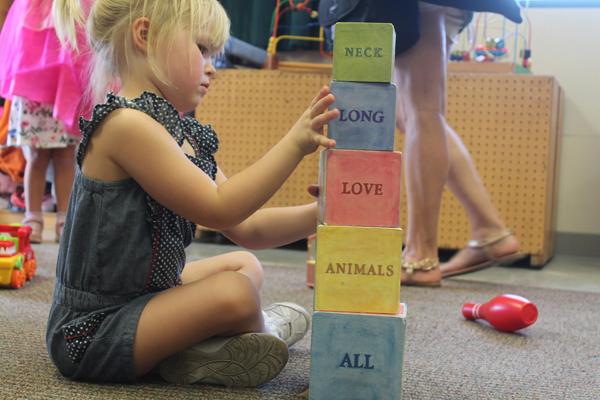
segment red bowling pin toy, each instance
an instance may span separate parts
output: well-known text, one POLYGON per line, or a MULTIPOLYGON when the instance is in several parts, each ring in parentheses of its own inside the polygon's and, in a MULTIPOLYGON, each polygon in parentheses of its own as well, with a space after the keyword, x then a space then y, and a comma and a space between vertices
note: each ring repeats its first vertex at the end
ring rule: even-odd
POLYGON ((513 332, 527 327, 536 322, 538 315, 538 310, 536 305, 527 299, 517 295, 511 294, 503 294, 495 297, 486 303, 481 304, 473 303, 465 303, 462 308, 462 313, 465 318, 469 320, 484 319, 499 331, 506 332, 513 332))

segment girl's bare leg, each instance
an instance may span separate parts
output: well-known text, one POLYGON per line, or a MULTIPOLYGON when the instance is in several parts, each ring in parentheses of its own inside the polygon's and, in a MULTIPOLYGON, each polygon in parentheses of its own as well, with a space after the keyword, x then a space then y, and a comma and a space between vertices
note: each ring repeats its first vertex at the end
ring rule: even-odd
POLYGON ((151 300, 142 313, 136 334, 134 349, 134 358, 136 373, 140 376, 150 371, 161 361, 167 357, 214 336, 229 336, 249 332, 264 332, 264 325, 258 289, 262 283, 262 269, 254 256, 247 252, 240 251, 226 254, 187 264, 182 275, 183 285, 163 292, 151 300))
POLYGON ((44 193, 46 178, 46 172, 50 157, 51 150, 45 149, 40 149, 29 146, 28 152, 26 152, 27 158, 25 169, 24 184, 24 190, 26 209, 25 217, 22 222, 32 227, 30 238, 32 243, 42 243, 44 221, 41 207, 44 193))
POLYGON ((24 180, 25 192, 26 210, 29 212, 41 212, 41 208, 45 187, 46 177, 46 173, 50 158, 51 153, 51 149, 42 149, 29 146, 29 152, 26 163, 24 180))
POLYGON ((58 148, 52 149, 51 156, 54 168, 54 180, 56 196, 57 210, 59 212, 66 212, 74 178, 75 170, 75 146, 68 146, 64 148, 58 148))
POLYGON ((216 273, 228 271, 238 272, 247 276, 259 291, 263 283, 263 269, 261 264, 254 254, 246 251, 236 251, 188 263, 185 267, 182 273, 182 281, 185 284, 204 279, 216 273))

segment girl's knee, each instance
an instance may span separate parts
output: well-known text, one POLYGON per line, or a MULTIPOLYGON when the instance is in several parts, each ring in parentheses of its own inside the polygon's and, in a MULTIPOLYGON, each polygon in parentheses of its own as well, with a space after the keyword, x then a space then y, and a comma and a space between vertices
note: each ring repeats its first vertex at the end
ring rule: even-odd
POLYGON ((242 274, 229 272, 224 272, 217 278, 222 282, 215 282, 224 289, 218 292, 221 293, 219 300, 219 307, 222 311, 236 320, 251 320, 257 317, 261 310, 259 293, 253 282, 246 276, 242 274))
POLYGON ((253 268, 258 267, 258 268, 262 268, 259 261, 256 256, 252 253, 247 251, 236 251, 232 253, 231 253, 234 257, 235 256, 241 266, 249 266, 253 268))
POLYGON ((262 266, 260 262, 256 256, 250 252, 246 251, 238 251, 234 253, 239 263, 239 268, 244 271, 248 273, 255 284, 259 287, 261 286, 264 275, 264 271, 262 266))

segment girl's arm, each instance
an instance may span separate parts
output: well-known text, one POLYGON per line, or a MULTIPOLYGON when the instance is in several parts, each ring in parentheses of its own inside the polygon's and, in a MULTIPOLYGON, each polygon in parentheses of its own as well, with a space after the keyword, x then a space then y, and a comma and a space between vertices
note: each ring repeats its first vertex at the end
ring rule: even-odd
MULTIPOLYGON (((262 249, 282 246, 307 237, 316 231, 318 212, 317 202, 298 206, 266 208, 258 210, 243 222, 232 228, 221 232, 236 244, 249 249, 262 249)), ((228 180, 220 169, 217 175, 217 183, 228 180)))
POLYGON ((246 220, 237 226, 229 230, 223 232, 227 237, 240 246, 253 250, 278 247, 306 238, 316 232, 318 210, 316 201, 315 203, 297 206, 267 208, 259 210, 246 220))
MULTIPOLYGON (((116 110, 106 118, 99 132, 95 134, 97 145, 92 141, 86 160, 95 153, 103 153, 106 161, 97 165, 98 174, 107 169, 107 164, 123 171, 125 176, 133 177, 153 198, 174 212, 203 226, 221 231, 229 229, 241 223, 262 206, 282 185, 305 155, 315 151, 319 146, 332 147, 336 143, 323 135, 323 126, 340 115, 338 109, 327 111, 335 99, 325 87, 315 98, 309 108, 286 135, 260 159, 252 165, 220 184, 216 183, 190 162, 172 138, 160 124, 141 112, 129 109, 116 110)), ((87 173, 84 161, 84 174, 88 174, 92 168, 87 173)))
POLYGON ((0 0, 0 31, 1 31, 5 21, 6 17, 11 6, 13 2, 13 0, 0 0))

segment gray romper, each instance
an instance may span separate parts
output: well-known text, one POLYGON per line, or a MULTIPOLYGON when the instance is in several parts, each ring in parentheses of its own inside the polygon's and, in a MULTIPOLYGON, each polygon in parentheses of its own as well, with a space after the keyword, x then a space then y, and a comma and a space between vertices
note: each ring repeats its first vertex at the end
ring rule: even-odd
POLYGON ((63 375, 76 380, 117 382, 134 380, 133 344, 140 315, 148 301, 158 292, 181 284, 180 275, 185 263, 185 248, 193 239, 195 224, 165 208, 148 195, 133 179, 111 182, 102 182, 85 177, 80 170, 91 135, 106 116, 115 109, 130 108, 142 111, 164 126, 181 147, 185 139, 194 147, 195 157, 187 157, 214 180, 217 168, 213 155, 218 147, 218 139, 210 126, 202 126, 193 118, 182 118, 174 107, 164 99, 145 91, 140 97, 130 100, 109 93, 106 103, 95 106, 91 120, 80 120, 82 139, 77 155, 77 170, 58 256, 55 287, 46 333, 47 349, 52 360, 63 375))

